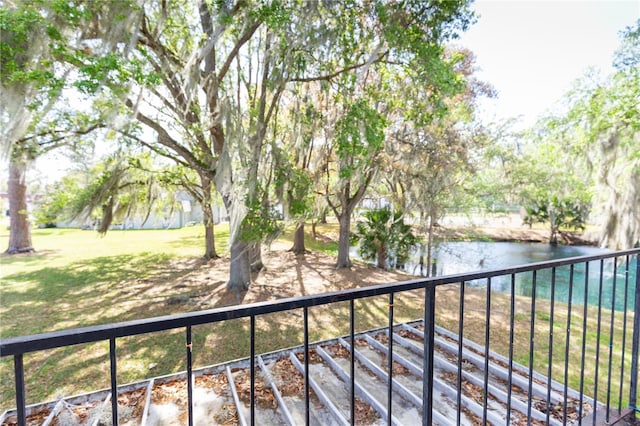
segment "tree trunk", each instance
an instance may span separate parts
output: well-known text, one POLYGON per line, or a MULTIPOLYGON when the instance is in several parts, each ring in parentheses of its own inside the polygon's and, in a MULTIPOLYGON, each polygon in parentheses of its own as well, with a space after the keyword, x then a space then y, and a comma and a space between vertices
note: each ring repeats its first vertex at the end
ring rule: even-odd
POLYGON ((338 254, 336 268, 349 268, 351 264, 349 252, 350 246, 350 223, 351 215, 349 211, 344 211, 339 218, 339 231, 338 254))
POLYGON ((618 187, 609 186, 608 190, 610 194, 604 208, 603 216, 604 220, 599 241, 600 246, 615 250, 619 250, 628 249, 639 246, 640 240, 640 172, 633 171, 627 187, 623 186, 618 187))
POLYGON ((253 242, 248 244, 249 255, 250 269, 251 272, 258 272, 264 268, 264 265, 262 261, 261 253, 261 242, 253 242))
POLYGON ((549 214, 550 228, 550 232, 549 243, 552 245, 558 245, 557 235, 558 229, 555 209, 550 202, 548 208, 549 214))
POLYGON ((213 216, 211 210, 204 208, 204 217, 205 239, 205 253, 203 257, 207 260, 220 258, 219 257, 216 252, 215 248, 214 225, 213 216))
POLYGON ((251 280, 249 254, 249 244, 236 238, 231 244, 230 253, 230 273, 229 280, 227 284, 227 289, 237 292, 248 290, 251 280))
POLYGON ((296 254, 304 254, 306 251, 304 237, 304 228, 305 224, 303 220, 297 221, 297 223, 293 238, 293 247, 289 250, 296 254))
POLYGON ((386 247, 384 244, 380 244, 377 251, 377 267, 382 269, 386 269, 387 266, 386 262, 387 258, 387 252, 386 247))
POLYGON ((429 218, 429 225, 427 237, 427 259, 426 263, 427 267, 427 271, 426 276, 431 278, 432 274, 432 252, 433 246, 432 248, 433 238, 433 219, 431 215, 429 218))
MULTIPOLYGON (((230 267, 229 280, 226 288, 235 292, 240 292, 248 289, 251 282, 249 248, 247 242, 240 239, 236 233, 232 232, 230 238, 230 267)), ((231 230, 238 229, 241 225, 235 222, 241 219, 235 214, 231 196, 229 193, 221 193, 226 210, 229 215, 230 221, 229 226, 231 230)))
POLYGON ((205 176, 200 176, 203 190, 202 197, 202 204, 204 220, 205 234, 205 251, 204 258, 208 260, 211 259, 216 259, 219 257, 216 252, 215 248, 214 225, 214 220, 211 205, 211 181, 209 177, 205 176))
POLYGON ((8 248, 6 254, 13 254, 31 252, 35 251, 32 245, 31 230, 27 207, 26 176, 27 162, 23 159, 11 159, 9 166, 8 195, 9 199, 10 227, 10 235, 8 248))
POLYGON ((557 236, 558 232, 558 229, 552 222, 551 227, 549 241, 550 244, 555 246, 556 245, 558 244, 558 240, 557 236))

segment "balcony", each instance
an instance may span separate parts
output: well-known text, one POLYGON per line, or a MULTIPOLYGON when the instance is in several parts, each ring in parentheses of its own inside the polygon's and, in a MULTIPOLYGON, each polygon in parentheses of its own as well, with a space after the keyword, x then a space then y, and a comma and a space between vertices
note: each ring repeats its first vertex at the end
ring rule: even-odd
POLYGON ((640 318, 633 314, 640 310, 639 248, 610 254, 558 260, 486 272, 422 279, 291 299, 287 299, 1 340, 0 356, 13 356, 17 409, 2 413, 1 425, 106 424, 135 425, 298 424, 425 424, 628 424, 636 420, 640 318), (23 355, 63 346, 84 344, 109 341, 111 389, 26 406, 23 355), (174 329, 183 330, 186 371, 123 385, 117 383, 118 347, 134 336, 174 329), (199 349, 192 335, 204 332, 208 324, 238 320, 247 321, 248 357, 213 366, 195 367, 193 360, 199 349), (257 321, 272 315, 298 317, 301 345, 257 354, 257 321), (314 310, 325 307, 338 310, 336 330, 348 330, 329 339, 311 343, 314 310), (385 299, 385 324, 369 330, 358 330, 359 317, 371 306, 370 300, 385 299), (421 307, 421 316, 412 321, 397 321, 398 313, 408 305, 421 307), (454 307, 443 311, 435 308, 444 304, 454 307))

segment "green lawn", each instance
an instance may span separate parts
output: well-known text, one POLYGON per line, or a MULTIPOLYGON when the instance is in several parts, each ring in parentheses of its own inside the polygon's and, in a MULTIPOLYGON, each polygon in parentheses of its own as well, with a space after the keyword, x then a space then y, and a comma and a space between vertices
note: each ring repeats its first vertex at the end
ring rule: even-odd
MULTIPOLYGON (((196 287, 189 283, 188 274, 202 264, 204 229, 197 226, 175 230, 111 231, 102 238, 92 231, 55 229, 34 230, 33 240, 37 254, 0 257, 0 336, 5 337, 31 334, 82 326, 151 317, 199 309, 196 305, 166 303, 171 298, 217 290, 225 285, 226 276, 216 276, 196 287)), ((32 403, 109 386, 109 364, 108 341, 91 345, 81 345, 25 355, 27 402, 32 403)), ((118 381, 123 383, 185 370, 184 330, 118 339, 118 381)), ((217 324, 194 327, 194 358, 196 366, 204 366, 247 356, 249 352, 248 320, 235 320, 217 324)), ((570 387, 578 388, 584 374, 586 389, 592 389, 595 376, 594 353, 600 347, 600 374, 607 369, 610 311, 602 310, 602 332, 599 342, 595 333, 597 313, 593 308, 588 309, 587 351, 586 366, 581 369, 582 311, 574 306, 568 366, 570 387)), ((261 316, 257 321, 259 329, 256 351, 261 352, 302 344, 301 311, 286 315, 261 316)), ((337 304, 326 307, 310 308, 311 340, 319 340, 348 333, 348 304, 337 304)), ((484 344, 485 316, 485 292, 469 287, 465 299, 465 336, 484 344)), ((508 296, 495 293, 492 297, 491 349, 506 355, 508 351, 508 296)), ((360 331, 385 325, 387 320, 387 297, 379 297, 356 302, 356 328, 360 331)), ((547 374, 549 325, 549 302, 539 301, 536 308, 535 370, 547 374)), ((530 300, 519 296, 516 305, 514 359, 528 365, 530 300)), ((566 305, 557 303, 554 315, 554 379, 562 381, 567 323, 566 305)), ((458 332, 458 293, 454 285, 437 293, 437 323, 458 332)), ((413 320, 422 316, 422 297, 409 294, 395 297, 394 309, 396 322, 413 320)), ((12 359, 2 359, 0 363, 0 411, 14 406, 12 359)), ((615 331, 613 365, 618 365, 622 330, 621 315, 617 315, 614 324, 615 331)), ((308 248, 336 254, 336 242, 309 239, 308 248)), ((228 227, 216 226, 216 246, 223 256, 228 236, 228 227)), ((7 247, 8 231, 3 229, 0 233, 0 247, 7 247)), ((336 225, 329 225, 320 229, 323 234, 337 234, 336 225)), ((602 378, 598 388, 602 399, 606 393, 606 379, 602 378)), ((631 330, 627 328, 627 347, 630 352, 631 330)), ((630 357, 628 353, 625 359, 625 372, 629 371, 630 357)), ((614 390, 618 383, 617 371, 612 380, 614 390)), ((282 238, 290 239, 291 233, 286 231, 282 238)), ((617 394, 611 402, 617 404, 617 394)))
MULTIPOLYGON (((142 282, 154 275, 166 274, 178 276, 179 272, 171 273, 171 260, 179 258, 194 258, 203 252, 203 230, 199 226, 173 230, 111 231, 102 238, 96 232, 65 229, 41 229, 33 231, 33 242, 38 252, 28 256, 1 256, 1 277, 3 284, 0 296, 0 315, 3 319, 0 329, 3 337, 37 333, 76 326, 110 322, 135 317, 136 313, 113 309, 113 305, 126 298, 131 283, 142 282)), ((218 242, 221 247, 226 244, 228 229, 221 226, 218 232, 218 242)), ((5 247, 8 235, 0 234, 0 247, 5 247)))

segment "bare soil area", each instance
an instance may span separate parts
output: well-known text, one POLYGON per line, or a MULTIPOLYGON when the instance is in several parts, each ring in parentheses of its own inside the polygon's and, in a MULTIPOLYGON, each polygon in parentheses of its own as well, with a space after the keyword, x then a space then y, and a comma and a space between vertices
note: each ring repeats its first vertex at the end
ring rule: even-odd
POLYGON ((320 252, 308 252, 302 255, 296 255, 290 252, 287 244, 278 242, 263 251, 264 270, 252 276, 253 280, 248 291, 236 293, 227 290, 226 283, 229 267, 229 258, 224 258, 206 262, 195 262, 187 260, 174 265, 175 268, 182 269, 186 274, 179 280, 192 290, 197 289, 197 293, 186 296, 178 296, 168 299, 169 304, 194 304, 203 309, 309 295, 379 284, 401 281, 409 279, 408 275, 393 271, 387 271, 367 265, 356 263, 349 269, 336 269, 334 257, 320 252))
MULTIPOLYGON (((182 270, 180 282, 189 283, 189 287, 202 287, 198 294, 169 299, 169 303, 186 303, 198 305, 200 309, 219 307, 328 292, 407 280, 410 276, 400 272, 384 270, 356 262, 350 269, 335 269, 335 258, 321 252, 308 252, 303 255, 296 255, 288 251, 290 244, 278 241, 263 251, 264 269, 253 276, 253 281, 248 291, 238 294, 226 290, 226 286, 229 264, 228 258, 205 262, 186 261, 173 266, 182 270)), ((469 240, 535 242, 548 242, 548 231, 544 230, 512 227, 480 226, 476 227, 437 227, 437 238, 444 240, 469 240)), ((594 245, 594 241, 577 232, 563 233, 566 244, 594 245)), ((320 236, 324 239, 336 239, 337 235, 320 236)))

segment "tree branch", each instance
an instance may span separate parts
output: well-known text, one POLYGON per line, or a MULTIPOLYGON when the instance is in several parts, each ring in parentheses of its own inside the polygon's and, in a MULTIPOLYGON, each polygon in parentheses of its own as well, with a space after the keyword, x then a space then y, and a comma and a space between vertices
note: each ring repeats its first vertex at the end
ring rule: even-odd
POLYGON ((59 142, 63 141, 68 138, 85 135, 99 128, 105 127, 103 123, 96 123, 86 128, 77 130, 63 129, 57 129, 45 131, 17 140, 15 144, 20 144, 28 142, 30 140, 47 136, 60 135, 49 140, 37 142, 39 147, 45 152, 50 151, 60 146, 59 142))
POLYGON ((125 101, 126 106, 130 108, 134 114, 135 118, 155 131, 158 137, 158 143, 159 143, 174 151, 186 161, 189 166, 206 173, 211 173, 211 171, 196 158, 191 151, 174 139, 171 136, 161 125, 149 117, 135 109, 135 105, 128 97, 125 101))
POLYGON ((287 81, 291 82, 304 82, 325 81, 329 81, 338 76, 346 72, 354 70, 371 64, 380 62, 388 53, 388 51, 385 51, 372 61, 369 60, 365 62, 357 63, 334 72, 329 74, 309 77, 298 77, 292 78, 287 81))
POLYGON ((135 140, 142 145, 154 152, 177 163, 177 164, 188 168, 191 166, 187 162, 174 155, 167 151, 161 149, 157 146, 153 144, 147 142, 137 136, 126 133, 119 132, 130 138, 135 140))
MULTIPOLYGON (((147 26, 146 21, 146 14, 144 14, 142 21, 142 25, 140 31, 143 37, 138 37, 139 43, 150 48, 162 57, 168 58, 174 65, 180 68, 183 68, 185 64, 181 61, 178 55, 168 49, 157 40, 154 36, 154 34, 151 34, 147 26)), ((155 32, 157 33, 157 28, 155 32)))
POLYGON ((217 75, 217 81, 220 82, 222 81, 227 73, 232 62, 238 53, 241 47, 250 39, 262 23, 258 21, 251 26, 247 30, 236 43, 231 51, 228 56, 217 75))

